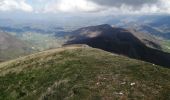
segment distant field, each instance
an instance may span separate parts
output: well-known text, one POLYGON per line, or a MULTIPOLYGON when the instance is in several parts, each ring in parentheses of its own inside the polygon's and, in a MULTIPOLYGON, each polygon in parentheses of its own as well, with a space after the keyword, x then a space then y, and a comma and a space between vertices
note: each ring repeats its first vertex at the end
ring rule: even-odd
POLYGON ((56 37, 52 34, 34 33, 36 32, 25 32, 24 34, 23 32, 21 36, 17 36, 17 34, 15 33, 9 33, 19 38, 20 39, 25 41, 31 45, 33 49, 40 51, 47 50, 47 49, 61 47, 65 40, 63 39, 65 38, 60 37, 56 37))

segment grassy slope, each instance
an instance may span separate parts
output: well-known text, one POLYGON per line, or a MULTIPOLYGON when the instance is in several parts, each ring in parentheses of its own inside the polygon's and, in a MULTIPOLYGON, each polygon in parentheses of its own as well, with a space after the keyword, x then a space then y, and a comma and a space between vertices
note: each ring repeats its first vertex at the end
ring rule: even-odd
POLYGON ((0 64, 0 100, 60 100, 64 99, 69 100, 88 100, 86 99, 94 100, 98 100, 102 99, 107 100, 115 100, 119 99, 124 100, 128 99, 139 100, 170 100, 170 70, 152 64, 130 59, 122 56, 114 55, 110 53, 100 50, 91 48, 73 47, 66 47, 68 48, 63 48, 44 52, 32 55, 23 58, 0 64))
POLYGON ((170 53, 170 40, 164 40, 163 39, 162 44, 163 51, 170 53))
POLYGON ((17 58, 17 57, 30 54, 36 51, 32 49, 31 50, 31 45, 30 45, 24 41, 21 40, 16 38, 16 37, 13 36, 7 33, 3 32, 0 31, 0 61, 5 61, 11 59, 17 58))

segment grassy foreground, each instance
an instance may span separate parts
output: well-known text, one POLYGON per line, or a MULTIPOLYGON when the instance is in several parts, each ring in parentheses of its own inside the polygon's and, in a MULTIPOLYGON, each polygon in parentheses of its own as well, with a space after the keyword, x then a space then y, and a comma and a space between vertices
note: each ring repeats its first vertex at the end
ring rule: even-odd
POLYGON ((140 61, 135 60, 121 56, 116 55, 100 50, 88 47, 74 46, 67 47, 43 52, 28 56, 11 61, 0 64, 0 100, 64 100, 127 100, 170 100, 170 69, 163 68, 159 66, 152 64, 140 61))

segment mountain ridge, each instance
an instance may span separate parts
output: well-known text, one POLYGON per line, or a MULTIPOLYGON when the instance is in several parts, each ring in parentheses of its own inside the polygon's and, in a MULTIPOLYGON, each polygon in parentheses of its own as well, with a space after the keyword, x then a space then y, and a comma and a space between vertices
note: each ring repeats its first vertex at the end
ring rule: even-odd
MULTIPOLYGON (((150 38, 149 38, 144 41, 149 41, 148 43, 152 44, 153 45, 158 48, 153 48, 148 46, 132 33, 133 32, 126 29, 113 27, 109 26, 111 25, 103 24, 105 25, 94 26, 82 28, 72 32, 70 38, 65 44, 86 44, 92 47, 101 49, 114 53, 125 55, 131 58, 139 59, 145 61, 160 65, 167 67, 170 67, 170 54, 162 51, 160 49, 162 48, 158 45, 160 44, 155 44, 155 42, 152 42, 150 38)), ((142 34, 137 32, 134 34, 142 34)))

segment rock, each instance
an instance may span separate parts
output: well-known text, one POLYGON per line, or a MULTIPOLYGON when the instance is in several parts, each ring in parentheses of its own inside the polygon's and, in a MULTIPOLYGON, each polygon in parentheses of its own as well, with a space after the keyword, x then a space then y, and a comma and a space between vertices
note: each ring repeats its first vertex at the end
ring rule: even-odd
POLYGON ((133 86, 137 83, 132 83, 129 85, 133 86))

